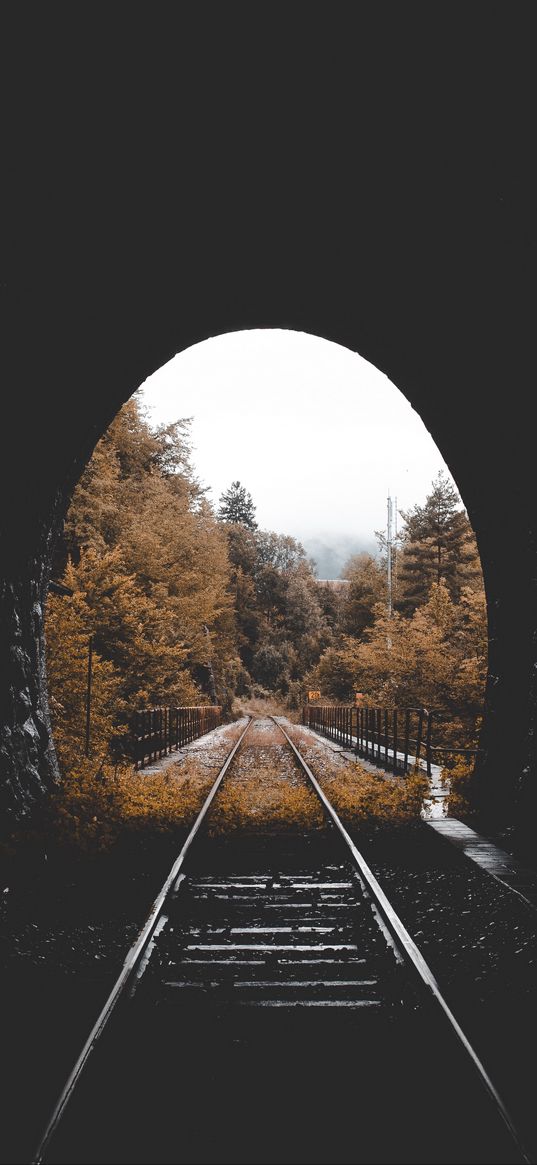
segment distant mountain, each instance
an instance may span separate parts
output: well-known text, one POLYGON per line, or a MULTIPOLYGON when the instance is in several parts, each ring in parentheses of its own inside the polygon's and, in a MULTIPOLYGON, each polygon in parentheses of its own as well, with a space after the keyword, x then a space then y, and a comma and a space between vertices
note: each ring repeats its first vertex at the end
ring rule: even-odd
POLYGON ((322 579, 337 579, 350 556, 365 551, 372 554, 377 554, 377 545, 375 539, 357 538, 342 536, 331 536, 327 535, 299 539, 303 546, 308 556, 314 560, 318 577, 322 579))

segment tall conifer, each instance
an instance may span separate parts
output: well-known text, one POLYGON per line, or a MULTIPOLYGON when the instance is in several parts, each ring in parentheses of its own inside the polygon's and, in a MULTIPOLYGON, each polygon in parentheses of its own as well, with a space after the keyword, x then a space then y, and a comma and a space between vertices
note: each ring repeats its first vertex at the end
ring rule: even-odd
POLYGON ((408 615, 426 602, 432 585, 437 584, 443 579, 453 600, 458 601, 463 586, 477 582, 480 576, 480 564, 474 535, 466 513, 461 507, 459 495, 442 471, 440 471, 423 506, 417 505, 402 514, 406 524, 398 566, 399 609, 408 615))

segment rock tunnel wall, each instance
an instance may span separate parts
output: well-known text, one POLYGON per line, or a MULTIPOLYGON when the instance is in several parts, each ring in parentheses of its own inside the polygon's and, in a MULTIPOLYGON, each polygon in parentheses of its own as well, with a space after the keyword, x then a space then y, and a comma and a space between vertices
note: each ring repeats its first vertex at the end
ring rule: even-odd
MULTIPOLYGON (((58 779, 49 728, 43 658, 43 617, 52 544, 78 476, 109 421, 146 376, 184 347, 221 332, 252 327, 279 327, 307 331, 350 347, 375 364, 404 392, 431 432, 457 481, 478 539, 490 608, 490 669, 483 740, 486 758, 476 779, 476 794, 486 817, 527 824, 536 808, 535 755, 537 605, 536 580, 534 442, 528 419, 528 385, 533 374, 532 302, 529 294, 524 220, 486 188, 469 193, 450 190, 424 203, 413 194, 399 194, 388 216, 385 201, 345 202, 340 195, 320 208, 291 206, 276 220, 221 202, 212 218, 194 201, 179 215, 163 203, 144 204, 145 233, 127 206, 121 226, 102 212, 98 223, 61 218, 52 233, 36 226, 4 289, 9 346, 5 354, 4 453, 1 460, 2 669, 0 699, 1 806, 6 820, 27 812, 58 779)), ((349 439, 360 457, 359 416, 349 419, 349 439)))

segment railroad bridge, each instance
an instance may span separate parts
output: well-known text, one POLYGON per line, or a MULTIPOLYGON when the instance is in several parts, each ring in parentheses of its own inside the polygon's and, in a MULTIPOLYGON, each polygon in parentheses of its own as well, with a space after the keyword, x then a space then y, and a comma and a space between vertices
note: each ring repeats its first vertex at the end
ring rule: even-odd
MULTIPOLYGON (((255 132, 247 104, 185 123, 171 89, 153 119, 139 99, 135 74, 127 85, 131 109, 118 121, 106 106, 96 108, 94 72, 81 74, 79 92, 72 77, 60 103, 53 85, 34 83, 20 130, 20 193, 11 220, 11 263, 1 291, 5 304, 1 560, 2 566, 1 803, 10 821, 40 799, 56 780, 43 659, 43 616, 53 543, 74 486, 97 441, 118 410, 147 376, 178 352, 212 335, 245 328, 285 328, 309 332, 351 348, 385 372, 420 414, 455 477, 477 537, 485 578, 490 626, 490 667, 476 796, 488 818, 531 824, 536 808, 535 759, 537 602, 536 581, 534 433, 527 406, 534 369, 534 309, 528 262, 535 231, 534 195, 525 146, 524 101, 506 106, 502 80, 487 92, 487 113, 448 100, 428 127, 425 90, 409 122, 400 103, 364 126, 363 107, 353 88, 355 74, 347 60, 330 118, 318 108, 311 76, 311 109, 297 121, 282 104, 257 93, 255 132), (81 100, 77 133, 69 132, 70 102, 81 100), (281 146, 267 165, 267 151, 276 134, 281 146), (330 177, 320 192, 319 174, 330 177)), ((400 46, 387 37, 382 67, 396 70, 400 46)), ((348 417, 348 439, 360 457, 360 416, 348 417)), ((441 96, 453 93, 453 79, 441 74, 441 96)), ((36 53, 28 61, 39 71, 36 53)))

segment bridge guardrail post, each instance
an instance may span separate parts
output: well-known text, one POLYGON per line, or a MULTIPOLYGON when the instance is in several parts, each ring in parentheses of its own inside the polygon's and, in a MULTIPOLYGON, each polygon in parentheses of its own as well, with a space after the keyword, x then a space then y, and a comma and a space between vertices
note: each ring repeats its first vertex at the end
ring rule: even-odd
POLYGON ((183 707, 164 705, 147 709, 136 710, 132 715, 131 728, 132 752, 135 770, 143 768, 146 763, 153 763, 179 749, 218 726, 221 721, 222 707, 206 706, 183 707))
POLYGON ((430 781, 432 774, 431 738, 433 716, 433 712, 429 711, 427 713, 426 746, 426 758, 427 774, 430 781))
POLYGON ((404 748, 403 771, 403 775, 406 775, 408 771, 409 743, 410 735, 410 711, 408 708, 405 713, 405 737, 404 748))
POLYGON ((420 708, 418 714, 418 722, 416 746, 416 766, 419 766, 421 755, 421 750, 423 735, 424 708, 420 708))

